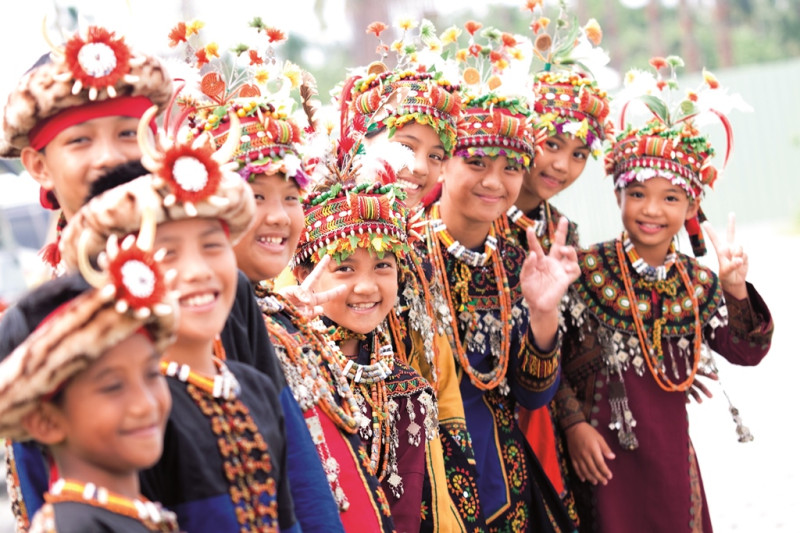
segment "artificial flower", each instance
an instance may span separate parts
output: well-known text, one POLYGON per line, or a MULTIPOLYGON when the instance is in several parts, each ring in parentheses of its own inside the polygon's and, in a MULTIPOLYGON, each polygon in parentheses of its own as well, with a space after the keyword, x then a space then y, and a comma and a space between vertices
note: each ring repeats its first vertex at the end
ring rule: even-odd
POLYGON ((267 35, 270 43, 280 42, 286 39, 285 33, 279 29, 269 26, 264 29, 267 35))
POLYGON ((366 30, 366 33, 373 33, 378 38, 380 38, 380 34, 389 27, 384 23, 379 21, 376 21, 369 24, 366 30))
POLYGON ((250 65, 260 65, 264 63, 264 60, 259 56, 257 51, 251 49, 248 51, 250 60, 250 65))
POLYGON ((602 40, 603 34, 602 30, 599 24, 596 19, 592 18, 585 24, 584 29, 585 33, 590 42, 596 46, 599 46, 602 40))
POLYGON ((186 31, 186 38, 194 34, 198 34, 199 30, 205 26, 205 23, 196 19, 185 25, 186 31))
POLYGON ((187 30, 185 22, 180 22, 173 28, 172 28, 168 35, 170 41, 169 44, 170 47, 174 47, 182 42, 186 42, 187 30))
POLYGON ((475 21, 470 20, 465 23, 465 28, 470 35, 474 35, 479 29, 483 27, 484 26, 480 23, 475 21))
POLYGON ((461 30, 456 26, 452 26, 445 30, 440 37, 440 39, 443 45, 446 45, 457 42, 458 38, 461 34, 461 30))
POLYGON ((398 21, 398 27, 404 31, 407 31, 416 27, 417 23, 410 18, 403 18, 398 21))

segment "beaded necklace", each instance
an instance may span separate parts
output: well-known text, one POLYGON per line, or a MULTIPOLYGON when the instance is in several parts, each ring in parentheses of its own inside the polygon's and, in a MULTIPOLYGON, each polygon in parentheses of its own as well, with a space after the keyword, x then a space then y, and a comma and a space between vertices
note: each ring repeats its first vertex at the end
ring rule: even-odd
POLYGON ((52 504, 67 502, 83 503, 134 519, 143 524, 147 530, 155 532, 178 532, 179 530, 175 514, 162 508, 161 505, 142 498, 132 499, 107 490, 92 483, 83 483, 74 480, 61 478, 53 484, 49 492, 44 495, 45 501, 52 504))
POLYGON ((491 259, 497 248, 497 240, 493 226, 489 234, 486 238, 483 252, 476 252, 465 247, 448 232, 445 224, 438 216, 438 203, 435 207, 435 216, 433 210, 430 224, 437 237, 445 246, 448 252, 462 262, 472 267, 485 266, 491 259))
POLYGON ((162 374, 185 383, 187 392, 204 415, 208 418, 218 446, 223 465, 223 473, 229 486, 229 493, 242 531, 277 531, 278 508, 276 483, 273 474, 272 460, 265 440, 251 416, 248 407, 241 402, 239 383, 223 361, 224 349, 215 345, 214 363, 217 369, 217 376, 211 377, 196 373, 187 365, 180 365, 173 361, 161 361, 162 374), (265 493, 268 497, 268 505, 261 498, 265 493))
POLYGON ((313 407, 317 406, 340 430, 353 435, 361 424, 361 413, 354 394, 342 370, 345 358, 334 342, 327 340, 322 332, 326 329, 319 321, 314 321, 315 327, 301 316, 297 308, 281 296, 257 287, 256 292, 268 331, 275 341, 276 354, 281 363, 288 384, 305 415, 305 419, 324 469, 332 492, 341 511, 346 511, 351 506, 339 481, 340 464, 331 453, 326 440, 319 417, 313 407), (299 331, 296 335, 291 334, 275 317, 278 312, 283 313, 299 331), (337 400, 336 393, 342 398, 341 403, 337 400))
MULTIPOLYGON (((388 400, 388 388, 385 380, 390 376, 394 368, 394 354, 390 338, 380 325, 373 334, 370 364, 364 365, 349 359, 343 370, 344 374, 353 387, 371 409, 371 427, 368 420, 363 420, 360 435, 363 441, 370 441, 367 471, 382 481, 388 472, 393 470, 390 459, 393 447, 392 430, 392 414, 388 400)), ((337 329, 332 326, 328 332, 332 333, 337 329)))
POLYGON ((506 215, 509 221, 519 227, 524 233, 529 227, 533 227, 536 234, 541 239, 545 234, 546 229, 550 243, 553 239, 553 230, 551 221, 550 208, 549 203, 544 200, 537 208, 537 215, 535 219, 529 217, 517 207, 513 205, 508 209, 506 215))
POLYGON ((670 245, 664 264, 654 267, 645 262, 639 255, 629 237, 628 232, 623 232, 622 238, 623 244, 623 248, 633 267, 640 276, 648 281, 663 281, 667 279, 667 275, 670 268, 677 261, 677 255, 673 241, 670 245))
MULTIPOLYGON (((509 360, 511 329, 513 320, 511 311, 512 305, 508 280, 502 258, 496 258, 492 263, 501 315, 500 321, 503 328, 499 350, 491 343, 489 348, 495 362, 494 368, 489 372, 481 372, 472 367, 460 337, 458 321, 464 322, 467 329, 474 324, 476 317, 474 305, 470 300, 468 290, 472 275, 471 267, 461 261, 457 274, 458 279, 451 289, 440 244, 450 248, 446 241, 442 241, 442 232, 432 228, 433 232, 426 229, 426 235, 434 266, 435 275, 440 277, 448 307, 449 314, 439 313, 443 320, 448 320, 450 327, 446 328, 449 340, 461 366, 475 387, 481 390, 492 390, 505 381, 509 360), (461 303, 459 307, 460 314, 456 314, 453 300, 457 293, 460 297, 461 303)), ((439 206, 435 203, 431 209, 431 217, 436 220, 439 216, 439 206)), ((495 231, 493 226, 489 236, 495 231)), ((459 256, 452 254, 458 260, 459 256)))
MULTIPOLYGON (((702 322, 700 318, 699 303, 690 279, 682 262, 676 259, 674 263, 692 302, 692 306, 695 319, 694 336, 694 359, 691 371, 686 379, 680 383, 676 383, 669 379, 665 370, 661 331, 665 318, 656 319, 653 326, 652 343, 648 337, 638 308, 638 299, 634 290, 623 247, 623 240, 627 238, 624 234, 615 244, 622 277, 628 299, 632 316, 647 366, 659 387, 666 391, 686 391, 691 385, 697 373, 701 356, 702 334, 702 322)), ((658 289, 653 288, 653 300, 658 289)), ((670 252, 674 254, 674 249, 671 244, 670 252)))

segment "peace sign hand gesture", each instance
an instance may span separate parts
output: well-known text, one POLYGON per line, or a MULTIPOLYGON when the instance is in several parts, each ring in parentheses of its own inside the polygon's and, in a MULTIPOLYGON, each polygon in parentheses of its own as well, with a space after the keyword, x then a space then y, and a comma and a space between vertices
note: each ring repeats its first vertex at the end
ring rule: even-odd
POLYGON ((531 311, 540 310, 545 312, 552 309, 557 309, 562 298, 569 286, 580 274, 576 251, 573 247, 565 244, 568 231, 568 220, 563 216, 559 221, 549 253, 545 254, 533 229, 529 228, 527 234, 530 252, 523 265, 521 274, 522 292, 531 311))
POLYGON ((731 212, 728 223, 726 242, 721 242, 712 225, 707 221, 703 223, 703 227, 707 233, 717 255, 719 265, 718 274, 723 290, 738 299, 747 298, 746 277, 748 270, 748 256, 743 250, 741 245, 735 242, 735 215, 731 212))
POLYGON ((559 319, 559 303, 570 285, 580 274, 576 251, 573 247, 565 244, 568 230, 568 220, 563 216, 558 225, 549 254, 545 254, 533 229, 529 228, 527 234, 530 251, 522 267, 520 277, 522 292, 530 312, 530 327, 538 348, 547 352, 555 345, 559 319))
POLYGON ((331 256, 325 255, 303 281, 300 285, 292 285, 283 288, 277 291, 298 309, 302 316, 309 320, 322 314, 323 310, 322 305, 336 298, 344 293, 347 289, 346 285, 342 284, 326 291, 316 292, 314 287, 321 274, 326 268, 331 259, 331 256))

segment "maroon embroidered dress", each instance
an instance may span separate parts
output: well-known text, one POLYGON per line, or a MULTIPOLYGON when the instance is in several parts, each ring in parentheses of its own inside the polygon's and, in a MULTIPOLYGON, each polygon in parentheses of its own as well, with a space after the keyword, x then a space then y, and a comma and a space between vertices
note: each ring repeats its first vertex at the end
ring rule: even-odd
POLYGON ((363 459, 367 455, 364 446, 356 432, 360 424, 358 406, 342 371, 341 352, 329 344, 323 333, 305 321, 294 307, 283 298, 257 287, 256 291, 265 322, 288 383, 302 410, 327 476, 332 491, 339 507, 340 517, 346 532, 390 532, 394 530, 386 497, 376 477, 368 471, 363 459))
MULTIPOLYGON (((578 500, 582 531, 624 532, 711 532, 711 525, 697 460, 690 438, 684 392, 661 389, 644 358, 629 306, 616 241, 608 241, 579 253, 582 275, 570 290, 568 308, 565 313, 569 327, 562 346, 563 378, 556 399, 557 416, 562 430, 580 422, 588 422, 601 434, 617 457, 608 464, 614 476, 605 487, 576 482, 573 487, 578 500)), ((773 328, 770 312, 756 290, 748 284, 748 299, 725 298, 717 276, 688 256, 677 254, 676 260, 681 263, 697 297, 703 344, 737 365, 755 365, 766 355, 770 345, 773 328)), ((644 326, 644 340, 664 358, 653 366, 675 384, 689 378, 694 364, 695 318, 692 301, 675 263, 658 276, 652 270, 640 275, 622 251, 644 326), (662 335, 652 336, 656 323, 662 335)))

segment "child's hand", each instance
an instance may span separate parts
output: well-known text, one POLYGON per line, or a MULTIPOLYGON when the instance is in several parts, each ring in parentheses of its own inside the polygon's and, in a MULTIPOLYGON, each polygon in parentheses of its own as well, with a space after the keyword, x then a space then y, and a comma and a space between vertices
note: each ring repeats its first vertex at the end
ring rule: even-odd
POLYGON ((686 392, 686 403, 689 404, 692 398, 700 405, 703 401, 702 394, 709 398, 714 396, 702 381, 696 379, 701 376, 705 377, 714 381, 718 381, 718 375, 714 372, 708 372, 698 369, 696 377, 689 388, 686 392))
POLYGON ((300 285, 293 285, 282 288, 277 292, 280 294, 296 307, 301 314, 309 320, 323 313, 322 304, 332 300, 343 294, 347 289, 346 285, 342 284, 328 290, 320 292, 315 292, 313 287, 321 274, 327 266, 332 257, 326 254, 317 264, 314 268, 300 285))
POLYGON ((615 456, 600 433, 586 422, 581 422, 566 429, 567 444, 573 467, 580 480, 595 485, 599 483, 606 485, 613 476, 606 463, 606 459, 613 460, 615 456))
POLYGON ((712 225, 706 221, 703 225, 716 252, 719 264, 718 275, 723 290, 740 300, 747 297, 747 290, 745 281, 748 269, 748 257, 743 251, 742 246, 735 242, 735 216, 732 212, 729 216, 726 242, 722 244, 712 225))
POLYGON ((577 260, 577 256, 574 247, 565 245, 568 231, 568 220, 563 216, 559 222, 549 254, 545 255, 533 228, 527 229, 527 235, 530 252, 523 265, 521 273, 522 292, 531 312, 532 317, 536 312, 546 313, 556 309, 569 286, 580 274, 580 270, 577 260))

